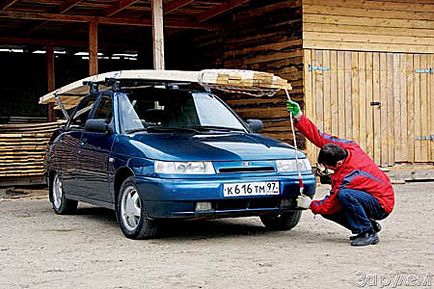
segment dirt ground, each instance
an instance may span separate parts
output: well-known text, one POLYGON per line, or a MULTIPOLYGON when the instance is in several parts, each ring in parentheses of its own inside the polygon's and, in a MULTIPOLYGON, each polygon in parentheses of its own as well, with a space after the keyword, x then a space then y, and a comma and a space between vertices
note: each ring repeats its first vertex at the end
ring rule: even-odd
MULTIPOLYGON (((392 215, 383 224, 379 245, 360 248, 349 247, 349 231, 306 211, 299 225, 289 232, 267 232, 257 218, 245 218, 182 223, 165 228, 162 238, 152 240, 132 241, 123 236, 111 211, 81 204, 76 215, 60 216, 54 214, 45 196, 15 199, 0 199, 0 288, 227 288, 350 288, 366 286, 390 288, 409 288, 408 283, 373 284, 374 279, 386 276, 403 276, 405 282, 409 276, 426 276, 434 273, 434 182, 395 185, 397 205, 392 215)), ((434 282, 433 277, 425 281, 420 288, 430 288, 434 282)), ((318 190, 317 199, 325 193, 327 186, 321 186, 318 190)))

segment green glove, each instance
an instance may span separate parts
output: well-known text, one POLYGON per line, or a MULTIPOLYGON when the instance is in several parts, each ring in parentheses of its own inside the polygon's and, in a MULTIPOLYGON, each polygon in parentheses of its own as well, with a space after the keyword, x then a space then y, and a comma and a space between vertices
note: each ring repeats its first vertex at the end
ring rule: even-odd
POLYGON ((291 100, 288 100, 287 102, 287 106, 288 112, 292 113, 293 116, 296 117, 300 115, 301 117, 301 112, 300 107, 298 103, 291 100))

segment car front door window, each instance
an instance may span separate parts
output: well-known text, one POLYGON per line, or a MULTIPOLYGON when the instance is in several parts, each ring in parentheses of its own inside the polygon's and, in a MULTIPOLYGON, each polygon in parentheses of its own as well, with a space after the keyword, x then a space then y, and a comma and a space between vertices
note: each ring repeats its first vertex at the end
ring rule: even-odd
POLYGON ((101 99, 93 117, 91 118, 96 119, 104 119, 107 124, 111 123, 113 114, 112 99, 109 97, 103 96, 101 99))
POLYGON ((80 128, 84 128, 86 122, 95 103, 95 98, 91 97, 89 97, 82 100, 82 101, 77 108, 76 111, 73 116, 70 123, 70 127, 80 128))

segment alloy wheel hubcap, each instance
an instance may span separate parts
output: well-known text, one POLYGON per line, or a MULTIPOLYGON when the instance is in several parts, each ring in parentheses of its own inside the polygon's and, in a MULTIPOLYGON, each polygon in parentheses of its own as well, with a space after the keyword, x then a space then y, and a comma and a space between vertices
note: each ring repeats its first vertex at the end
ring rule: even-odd
POLYGON ((63 190, 62 183, 58 175, 56 173, 53 183, 53 202, 56 209, 60 208, 60 207, 62 203, 63 190))
POLYGON ((121 202, 121 218, 124 225, 128 230, 132 231, 136 229, 139 223, 141 215, 141 204, 139 196, 137 190, 132 186, 128 186, 123 192, 121 202))

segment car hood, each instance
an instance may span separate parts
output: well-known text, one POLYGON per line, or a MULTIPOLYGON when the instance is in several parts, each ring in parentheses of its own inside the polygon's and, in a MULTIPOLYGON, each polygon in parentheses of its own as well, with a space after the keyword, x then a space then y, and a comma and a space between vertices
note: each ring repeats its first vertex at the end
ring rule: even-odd
MULTIPOLYGON (((150 159, 168 161, 225 161, 287 159, 295 158, 295 150, 287 144, 259 134, 247 133, 227 133, 205 134, 182 134, 160 133, 136 133, 136 134, 119 137, 114 148, 114 152, 130 155, 132 157, 144 157, 150 159)), ((304 157, 303 153, 299 152, 299 157, 304 157)))

